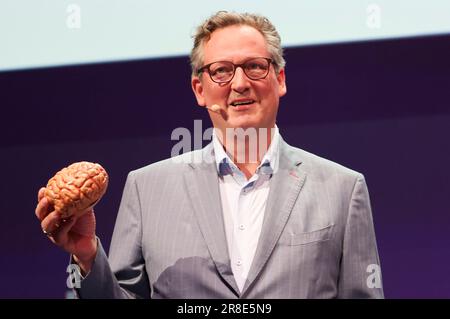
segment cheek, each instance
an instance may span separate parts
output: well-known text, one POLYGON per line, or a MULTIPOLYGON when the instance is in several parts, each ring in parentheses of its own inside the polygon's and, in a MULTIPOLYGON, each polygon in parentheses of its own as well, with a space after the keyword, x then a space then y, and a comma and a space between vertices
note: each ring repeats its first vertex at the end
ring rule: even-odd
POLYGON ((227 87, 222 87, 213 84, 206 87, 205 86, 204 96, 206 101, 216 101, 225 98, 227 98, 229 90, 227 87))
POLYGON ((265 100, 270 104, 276 103, 278 100, 280 96, 280 91, 279 86, 277 81, 273 82, 272 80, 272 82, 260 90, 261 94, 261 97, 265 100))

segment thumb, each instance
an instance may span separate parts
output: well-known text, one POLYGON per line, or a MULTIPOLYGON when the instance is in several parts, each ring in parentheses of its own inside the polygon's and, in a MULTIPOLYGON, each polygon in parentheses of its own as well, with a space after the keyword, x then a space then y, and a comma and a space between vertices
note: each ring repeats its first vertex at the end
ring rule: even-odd
POLYGON ((79 234, 83 236, 91 236, 95 235, 96 222, 95 217, 94 211, 91 208, 91 210, 87 212, 75 220, 75 224, 73 226, 71 230, 72 231, 79 234))

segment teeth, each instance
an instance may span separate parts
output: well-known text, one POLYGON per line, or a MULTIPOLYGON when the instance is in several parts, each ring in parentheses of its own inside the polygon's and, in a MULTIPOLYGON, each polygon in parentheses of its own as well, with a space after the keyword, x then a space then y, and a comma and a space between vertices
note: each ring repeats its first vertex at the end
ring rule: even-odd
POLYGON ((253 101, 242 101, 240 102, 233 102, 232 104, 233 106, 244 105, 253 103, 253 101))

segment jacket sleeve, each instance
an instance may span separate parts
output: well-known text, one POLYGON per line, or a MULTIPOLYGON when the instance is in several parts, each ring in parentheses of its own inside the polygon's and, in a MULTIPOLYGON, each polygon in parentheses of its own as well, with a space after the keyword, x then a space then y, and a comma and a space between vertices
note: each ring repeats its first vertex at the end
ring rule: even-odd
POLYGON ((363 176, 360 173, 356 180, 349 204, 348 212, 344 235, 343 248, 340 265, 340 272, 338 286, 338 298, 384 298, 380 265, 377 247, 369 194, 366 183, 363 176))

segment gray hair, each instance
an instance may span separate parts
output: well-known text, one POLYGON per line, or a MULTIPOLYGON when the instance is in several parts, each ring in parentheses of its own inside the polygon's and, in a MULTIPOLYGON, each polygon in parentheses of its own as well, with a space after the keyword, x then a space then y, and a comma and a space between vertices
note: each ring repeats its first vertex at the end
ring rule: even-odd
POLYGON ((197 71, 203 64, 203 44, 210 39, 211 35, 215 30, 235 25, 245 25, 253 27, 261 33, 267 42, 268 50, 274 63, 275 68, 277 71, 285 66, 286 63, 283 57, 283 50, 281 46, 281 39, 274 25, 265 17, 260 15, 247 13, 240 13, 223 11, 219 11, 207 19, 199 26, 197 27, 194 37, 194 45, 191 51, 190 57, 192 72, 192 76, 196 75, 197 71))

